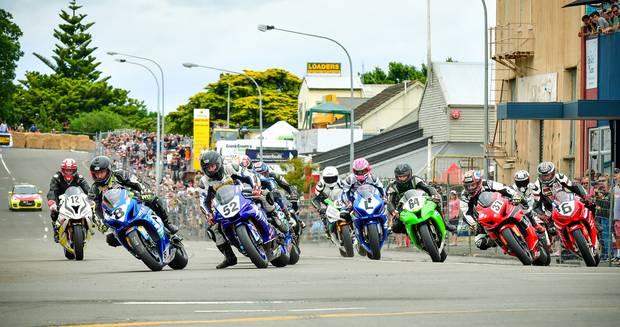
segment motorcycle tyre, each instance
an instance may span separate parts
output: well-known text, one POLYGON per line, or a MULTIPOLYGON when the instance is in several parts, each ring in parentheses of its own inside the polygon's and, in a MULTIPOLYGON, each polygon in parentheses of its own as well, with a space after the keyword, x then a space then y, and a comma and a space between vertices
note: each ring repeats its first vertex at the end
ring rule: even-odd
POLYGON ((586 264, 586 266, 591 267, 598 266, 595 258, 590 250, 590 248, 581 230, 582 229, 577 229, 572 232, 572 234, 576 244, 579 249, 580 254, 586 264))
POLYGON ((243 246, 245 250, 247 255, 255 266, 260 269, 267 268, 269 263, 267 258, 262 258, 259 251, 258 246, 250 235, 245 225, 241 225, 236 228, 236 233, 238 237, 240 242, 243 246))
POLYGON ((429 228, 428 224, 421 224, 419 227, 419 233, 423 243, 426 251, 430 256, 433 262, 442 262, 440 253, 431 234, 430 228, 429 228))
POLYGON ((347 225, 348 226, 344 226, 341 230, 341 239, 344 247, 344 251, 340 250, 340 252, 341 256, 346 257, 353 257, 354 255, 353 242, 352 240, 350 227, 347 225))
POLYGON ((155 258, 154 258, 146 248, 146 246, 143 241, 141 235, 137 230, 132 230, 127 236, 130 245, 133 250, 143 262, 147 267, 153 271, 159 271, 163 269, 163 265, 155 258))
POLYGON ((519 260, 520 260, 523 265, 532 265, 532 261, 533 261, 531 253, 527 250, 522 247, 519 241, 518 241, 510 228, 505 228, 502 232, 502 234, 508 245, 508 246, 519 260))
POLYGON ((368 252, 368 257, 373 260, 381 260, 381 252, 379 232, 377 224, 371 224, 366 227, 367 229, 368 243, 372 253, 368 252))
POLYGON ((188 256, 186 251, 182 243, 178 242, 178 243, 171 245, 175 247, 175 255, 173 259, 169 262, 168 266, 171 268, 175 270, 179 270, 183 269, 187 266, 188 262, 188 256))
POLYGON ((75 261, 79 261, 83 260, 84 256, 85 235, 85 231, 82 225, 73 225, 73 241, 72 239, 74 253, 75 255, 75 261))
POLYGON ((69 260, 74 260, 75 258, 74 254, 63 248, 64 253, 65 257, 69 260))
POLYGON ((294 265, 299 261, 300 257, 300 252, 301 252, 297 244, 293 244, 291 251, 289 260, 288 264, 290 265, 294 265))

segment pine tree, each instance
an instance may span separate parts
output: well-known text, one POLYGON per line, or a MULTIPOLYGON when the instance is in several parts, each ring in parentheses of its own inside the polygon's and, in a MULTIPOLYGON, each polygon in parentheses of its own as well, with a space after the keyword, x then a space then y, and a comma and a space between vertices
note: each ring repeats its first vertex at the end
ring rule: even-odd
POLYGON ((79 79, 85 79, 91 81, 96 81, 100 78, 101 72, 96 69, 100 64, 92 54, 98 48, 94 47, 89 47, 92 40, 92 35, 86 32, 95 22, 86 23, 82 22, 87 15, 75 13, 83 6, 78 5, 75 0, 71 0, 69 7, 71 14, 62 9, 59 15, 67 24, 59 24, 59 29, 54 29, 54 36, 62 44, 56 44, 56 48, 52 51, 56 54, 52 56, 53 61, 36 53, 32 53, 38 58, 51 68, 55 73, 64 77, 79 79))

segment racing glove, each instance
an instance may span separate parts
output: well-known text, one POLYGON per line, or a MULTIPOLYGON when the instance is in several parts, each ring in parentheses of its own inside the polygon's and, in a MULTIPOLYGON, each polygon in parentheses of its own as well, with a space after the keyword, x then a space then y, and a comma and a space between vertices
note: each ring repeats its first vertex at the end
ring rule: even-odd
POLYGON ((432 197, 432 201, 436 203, 440 203, 441 201, 441 196, 438 194, 433 194, 432 197))
POLYGON ((54 212, 58 211, 57 206, 57 205, 56 201, 50 200, 51 201, 47 201, 49 202, 47 203, 50 210, 50 211, 54 212))

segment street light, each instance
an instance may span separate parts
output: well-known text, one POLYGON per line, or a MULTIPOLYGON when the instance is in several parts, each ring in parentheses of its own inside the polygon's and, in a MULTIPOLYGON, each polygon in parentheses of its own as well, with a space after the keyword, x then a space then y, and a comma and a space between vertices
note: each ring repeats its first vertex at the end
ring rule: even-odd
MULTIPOLYGON (((265 32, 271 30, 276 30, 306 36, 323 39, 331 41, 335 43, 342 48, 347 56, 349 62, 350 74, 350 95, 352 99, 354 97, 353 84, 353 74, 352 63, 351 58, 348 52, 344 46, 335 40, 328 37, 312 34, 289 30, 277 28, 272 25, 258 25, 258 31, 265 32)), ((351 125, 350 148, 350 164, 352 168, 354 158, 354 108, 352 107, 350 115, 351 125)))
MULTIPOLYGON (((484 137, 483 168, 484 178, 488 180, 488 173, 489 167, 488 156, 489 134, 489 119, 488 96, 488 68, 489 64, 488 45, 488 30, 487 9, 485 0, 481 0, 483 5, 484 13, 484 38, 485 46, 484 77, 484 133, 484 137)), ((496 179, 496 176, 493 178, 496 179)))
POLYGON ((243 72, 238 72, 225 69, 208 66, 200 65, 192 63, 183 63, 182 65, 187 68, 193 68, 197 67, 209 69, 233 74, 242 75, 246 77, 252 81, 258 91, 259 97, 259 123, 260 133, 259 140, 260 138, 259 149, 259 157, 260 161, 263 161, 263 119, 262 98, 262 94, 261 89, 256 80, 247 74, 243 72))
MULTIPOLYGON (((165 95, 164 86, 164 75, 163 70, 159 63, 152 59, 129 54, 112 51, 108 51, 107 54, 113 56, 119 55, 137 59, 145 60, 150 62, 156 65, 160 71, 161 77, 161 114, 158 118, 158 120, 161 120, 161 123, 158 122, 158 126, 157 137, 157 141, 159 145, 163 138, 163 134, 165 134, 165 114, 164 110, 165 106, 165 101, 164 93, 165 95)), ((161 173, 159 168, 156 173, 156 179, 158 186, 161 181, 161 173)), ((161 157, 161 144, 157 154, 161 157)))
POLYGON ((137 62, 129 61, 125 59, 115 59, 115 61, 122 63, 126 63, 136 65, 141 67, 147 70, 153 77, 155 81, 157 89, 157 128, 158 134, 157 134, 156 157, 156 167, 157 171, 156 176, 156 193, 159 194, 160 183, 159 174, 161 168, 160 159, 161 146, 160 141, 160 121, 161 115, 160 117, 161 112, 160 99, 160 87, 159 82, 156 76, 152 70, 145 65, 137 62))

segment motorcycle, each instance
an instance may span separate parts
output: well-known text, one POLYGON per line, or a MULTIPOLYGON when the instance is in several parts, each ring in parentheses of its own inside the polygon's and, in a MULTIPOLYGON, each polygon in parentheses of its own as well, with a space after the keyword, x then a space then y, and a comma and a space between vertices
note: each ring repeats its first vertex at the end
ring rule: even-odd
POLYGON ((539 238, 534 228, 523 214, 520 206, 512 204, 498 193, 488 192, 484 192, 480 194, 477 205, 478 217, 478 221, 484 228, 489 237, 501 247, 505 254, 515 256, 521 261, 523 265, 548 265, 550 262, 549 255, 542 242, 539 242, 539 238))
POLYGON ((358 240, 358 253, 361 255, 366 255, 371 259, 376 260, 380 260, 381 256, 381 249, 388 234, 386 210, 385 202, 375 187, 370 185, 362 185, 355 191, 351 216, 356 236, 358 240))
POLYGON ((60 244, 63 248, 65 257, 70 260, 83 260, 84 256, 84 249, 88 240, 90 240, 91 236, 94 231, 93 227, 92 212, 88 197, 79 187, 72 186, 67 189, 64 194, 59 196, 59 205, 58 218, 57 222, 59 225, 58 231, 60 244))
POLYGON ((402 210, 398 216, 405 226, 408 235, 414 245, 418 248, 428 253, 434 262, 443 262, 448 257, 444 248, 445 244, 446 230, 445 225, 441 216, 437 209, 437 204, 429 199, 428 195, 424 192, 420 190, 409 190, 403 194, 399 202, 402 210))
POLYGON ((112 229, 117 240, 133 255, 140 260, 153 271, 160 271, 167 265, 171 268, 176 270, 185 268, 188 262, 188 256, 179 236, 175 236, 172 240, 168 237, 161 220, 150 208, 138 202, 128 190, 119 188, 106 191, 102 197, 103 222, 112 229))
POLYGON ((600 261, 599 244, 596 226, 592 213, 585 206, 575 194, 561 191, 553 197, 551 218, 555 225, 557 232, 565 247, 572 252, 583 258, 587 266, 598 266, 600 261))
POLYGON ((215 222, 221 224, 222 232, 229 242, 252 261, 257 268, 266 268, 269 262, 276 267, 284 267, 289 263, 291 251, 293 247, 292 237, 288 223, 282 212, 278 212, 278 217, 275 223, 282 226, 278 227, 289 231, 285 233, 279 232, 269 223, 266 214, 263 209, 251 200, 246 198, 244 194, 251 193, 251 188, 247 189, 238 185, 223 185, 216 191, 215 200, 215 222))
POLYGON ((344 207, 342 200, 342 190, 338 189, 334 189, 330 194, 330 197, 324 200, 324 202, 327 206, 325 213, 328 224, 328 230, 331 242, 337 246, 342 257, 354 257, 352 232, 350 223, 346 219, 342 217, 340 208, 344 207))

